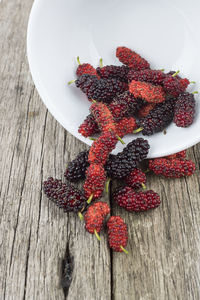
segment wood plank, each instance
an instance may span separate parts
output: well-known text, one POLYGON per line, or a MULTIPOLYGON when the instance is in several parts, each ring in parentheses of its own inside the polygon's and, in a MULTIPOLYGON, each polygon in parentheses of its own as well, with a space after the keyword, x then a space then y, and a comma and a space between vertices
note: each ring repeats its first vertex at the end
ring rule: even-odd
POLYGON ((26 59, 26 30, 29 12, 33 1, 21 0, 0 2, 0 48, 1 52, 0 63, 0 92, 1 96, 0 111, 0 154, 1 201, 0 242, 1 247, 0 256, 0 281, 1 299, 93 299, 110 299, 110 251, 107 247, 106 239, 102 238, 101 244, 92 236, 85 231, 84 226, 77 217, 71 214, 65 214, 46 199, 41 191, 43 180, 50 176, 62 177, 67 162, 86 147, 63 129, 48 112, 42 103, 33 85, 26 59))
MULTIPOLYGON (((117 300, 132 299, 146 300, 169 299, 185 299, 189 300, 200 299, 200 275, 199 271, 200 253, 200 222, 199 218, 200 204, 200 197, 199 188, 200 184, 199 167, 194 175, 188 178, 172 180, 168 180, 151 175, 148 175, 147 188, 155 190, 161 195, 162 205, 158 208, 148 212, 137 214, 131 214, 118 207, 113 203, 113 214, 118 214, 122 215, 128 226, 129 232, 128 255, 113 253, 112 286, 113 299, 117 300)), ((199 166, 200 156, 200 145, 198 145, 189 150, 189 158, 195 159, 196 165, 199 166)))

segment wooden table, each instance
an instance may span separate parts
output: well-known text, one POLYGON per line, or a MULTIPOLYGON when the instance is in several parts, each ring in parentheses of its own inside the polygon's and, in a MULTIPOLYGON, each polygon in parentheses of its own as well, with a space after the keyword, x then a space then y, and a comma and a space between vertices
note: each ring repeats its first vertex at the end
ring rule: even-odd
POLYGON ((0 271, 0 299, 26 299, 47 300, 51 299, 90 300, 127 300, 200 299, 200 209, 199 172, 200 150, 199 144, 188 151, 188 157, 193 159, 197 165, 197 171, 193 177, 174 180, 167 180, 148 175, 148 188, 154 189, 161 195, 162 201, 160 208, 141 214, 130 214, 116 207, 111 199, 104 198, 111 202, 113 215, 120 214, 128 225, 129 232, 128 255, 111 252, 107 245, 106 235, 102 234, 101 244, 94 236, 87 233, 79 219, 72 214, 65 214, 46 198, 42 192, 42 182, 50 175, 63 178, 63 173, 67 162, 74 158, 79 151, 88 148, 62 128, 50 114, 39 97, 32 81, 26 57, 26 29, 32 0, 1 0, 0 5, 0 131, 1 192, 0 271))

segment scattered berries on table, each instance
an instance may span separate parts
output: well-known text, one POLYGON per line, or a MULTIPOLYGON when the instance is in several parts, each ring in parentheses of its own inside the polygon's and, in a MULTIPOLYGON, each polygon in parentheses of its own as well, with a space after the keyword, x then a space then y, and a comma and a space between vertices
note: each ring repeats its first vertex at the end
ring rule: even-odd
POLYGON ((162 87, 153 85, 150 83, 132 80, 129 86, 129 90, 131 94, 132 93, 135 98, 141 98, 146 101, 150 103, 160 103, 165 101, 165 93, 162 87))
POLYGON ((195 114, 195 102, 194 95, 190 93, 186 92, 184 93, 179 95, 175 105, 174 112, 174 120, 175 124, 179 127, 187 127, 191 125, 193 123, 195 114))
POLYGON ((160 158, 156 158, 158 159, 149 160, 149 169, 153 171, 156 175, 161 175, 168 178, 179 178, 185 176, 190 176, 194 174, 195 169, 195 165, 193 161, 179 158, 172 159, 160 158))
POLYGON ((155 192, 151 190, 145 191, 146 192, 141 192, 141 191, 136 193, 131 187, 127 186, 115 190, 113 197, 117 204, 128 211, 140 212, 148 210, 154 208, 158 207, 160 204, 160 196, 155 192))
POLYGON ((126 183, 126 184, 134 189, 138 189, 145 186, 146 181, 146 177, 145 173, 141 172, 143 171, 137 168, 136 168, 124 179, 126 183))
POLYGON ((139 119, 138 123, 138 127, 140 127, 144 130, 142 130, 142 134, 148 136, 161 131, 165 129, 172 121, 174 116, 174 107, 175 103, 174 99, 169 99, 171 100, 167 100, 164 102, 156 105, 154 109, 152 109, 146 117, 139 119))
POLYGON ((104 188, 104 187, 106 180, 106 176, 104 168, 102 164, 90 164, 86 171, 86 179, 83 187, 84 189, 85 195, 87 198, 96 199, 100 198, 102 195, 104 188))
POLYGON ((58 207, 63 209, 65 213, 66 212, 78 212, 82 210, 85 206, 87 200, 82 192, 78 189, 71 185, 64 183, 60 180, 49 177, 43 184, 43 188, 44 192, 48 198, 54 202, 58 207))
POLYGON ((88 157, 89 151, 83 151, 79 153, 75 159, 68 163, 68 165, 64 174, 64 175, 68 181, 72 182, 76 182, 80 180, 81 179, 85 178, 85 174, 86 170, 89 165, 88 161, 88 157))
POLYGON ((137 138, 131 142, 124 148, 122 152, 121 152, 116 155, 111 155, 105 166, 105 167, 108 177, 121 179, 126 177, 134 168, 136 168, 137 164, 146 158, 150 147, 147 140, 145 140, 142 138, 137 138))
POLYGON ((147 61, 134 51, 133 51, 126 47, 118 47, 116 50, 116 56, 119 60, 121 62, 126 65, 135 70, 140 70, 149 69, 150 67, 149 63, 147 61))
POLYGON ((128 81, 128 80, 127 76, 129 71, 129 67, 125 65, 119 66, 112 65, 108 65, 101 68, 99 66, 96 70, 97 74, 102 78, 104 79, 115 78, 119 80, 127 83, 128 81))

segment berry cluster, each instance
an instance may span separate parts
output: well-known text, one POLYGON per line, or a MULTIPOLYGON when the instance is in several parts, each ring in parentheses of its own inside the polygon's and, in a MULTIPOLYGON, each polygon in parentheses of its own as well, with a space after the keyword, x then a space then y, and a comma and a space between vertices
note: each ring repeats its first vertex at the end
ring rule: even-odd
MULTIPOLYGON (((116 155, 111 154, 119 139, 124 144, 122 139, 125 135, 140 132, 148 136, 163 130, 173 121, 179 127, 188 127, 193 123, 195 115, 195 103, 194 94, 188 93, 186 89, 190 82, 185 78, 181 78, 177 72, 172 71, 165 73, 161 70, 152 70, 149 63, 137 53, 125 47, 117 47, 116 56, 123 65, 119 66, 109 65, 95 68, 88 63, 81 64, 77 57, 78 66, 76 72, 77 78, 74 84, 91 100, 90 113, 79 127, 79 133, 94 140, 89 150, 80 152, 76 158, 68 164, 64 174, 65 178, 70 184, 50 177, 43 184, 43 189, 46 196, 66 212, 76 212, 82 220, 84 215, 85 230, 94 235, 100 240, 99 234, 106 223, 107 227, 108 241, 110 247, 115 251, 128 253, 126 249, 128 238, 127 226, 120 216, 108 216, 111 210, 108 204, 104 202, 94 202, 102 197, 105 186, 108 193, 108 183, 113 179, 120 180, 120 184, 113 193, 113 198, 120 207, 130 212, 143 212, 157 207, 161 204, 160 196, 152 190, 147 190, 146 185, 147 179, 146 172, 143 172, 141 162, 147 158, 150 147, 148 141, 142 138, 136 138, 124 147, 122 151, 116 155), (81 191, 70 183, 81 180, 85 180, 81 191)), ((186 159, 186 150, 161 158, 152 159, 148 160, 148 169, 156 175, 160 175, 170 178, 178 178, 192 175, 195 170, 195 164, 190 160, 186 159)))

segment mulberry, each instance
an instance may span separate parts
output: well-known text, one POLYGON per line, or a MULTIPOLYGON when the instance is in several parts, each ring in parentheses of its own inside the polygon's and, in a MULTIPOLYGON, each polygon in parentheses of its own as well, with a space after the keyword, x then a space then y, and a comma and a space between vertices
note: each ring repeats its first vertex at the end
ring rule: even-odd
POLYGON ((116 50, 116 56, 119 60, 121 62, 126 65, 135 70, 140 70, 149 69, 150 67, 149 63, 143 58, 140 55, 126 47, 118 47, 116 50))
POLYGON ((150 103, 160 103, 165 101, 165 94, 163 88, 160 86, 156 86, 149 83, 132 80, 129 86, 129 90, 131 94, 132 93, 135 98, 141 98, 150 103))
POLYGON ((145 188, 146 179, 146 175, 139 169, 137 168, 133 170, 125 179, 126 184, 134 189, 138 189, 142 187, 145 188))
POLYGON ((76 182, 80 180, 81 179, 85 178, 85 174, 86 170, 89 165, 88 160, 88 155, 89 151, 83 151, 78 154, 78 155, 73 161, 69 162, 69 163, 65 172, 64 175, 68 181, 72 182, 76 182))
POLYGON ((149 160, 149 169, 153 171, 156 175, 161 175, 168 178, 179 178, 185 176, 192 176, 195 170, 195 165, 191 160, 187 160, 179 158, 171 159, 161 158, 157 158, 159 159, 149 160))
POLYGON ((93 115, 89 114, 91 115, 88 115, 81 125, 79 127, 78 132, 84 136, 84 137, 88 137, 94 135, 92 134, 96 134, 100 132, 98 125, 95 120, 93 116, 93 115))
POLYGON ((107 223, 108 231, 108 240, 110 248, 117 252, 123 252, 128 253, 126 249, 125 251, 126 244, 127 246, 128 236, 127 225, 126 225, 121 217, 117 216, 111 216, 107 223))
POLYGON ((130 70, 128 74, 128 81, 130 82, 133 80, 137 81, 146 82, 156 85, 162 85, 163 82, 166 76, 166 74, 159 70, 154 70, 146 69, 148 70, 135 71, 134 69, 130 69, 130 70))
POLYGON ((117 178, 119 179, 124 178, 135 168, 136 168, 138 162, 140 162, 146 158, 147 157, 150 146, 149 147, 148 141, 141 138, 137 138, 131 142, 124 148, 122 152, 117 154, 118 155, 111 155, 108 161, 105 166, 105 167, 108 177, 113 178, 117 178))
POLYGON ((96 70, 97 74, 102 78, 107 79, 111 78, 115 78, 119 80, 127 83, 128 81, 128 80, 127 76, 129 71, 129 67, 124 65, 120 66, 110 65, 108 65, 101 68, 99 66, 96 70))
POLYGON ((176 102, 174 112, 174 120, 175 124, 179 127, 187 127, 189 126, 193 123, 195 114, 195 102, 194 95, 190 93, 185 92, 185 93, 179 95, 179 96, 176 102))
POLYGON ((44 192, 48 198, 54 202, 58 207, 63 209, 65 213, 66 212, 76 212, 80 211, 85 207, 86 203, 86 199, 83 193, 72 185, 68 185, 64 183, 60 180, 49 177, 43 184, 43 188, 44 192))
POLYGON ((154 109, 150 111, 150 112, 146 117, 142 118, 138 121, 138 126, 139 126, 144 129, 142 131, 143 135, 147 135, 148 136, 161 131, 163 130, 172 122, 174 114, 174 108, 175 102, 173 98, 172 100, 168 100, 162 103, 156 105, 154 109))
POLYGON ((92 164, 87 168, 86 175, 86 180, 84 184, 84 186, 85 196, 90 199, 88 199, 88 203, 93 199, 97 199, 101 197, 103 192, 106 179, 106 177, 103 165, 99 164, 92 164))

